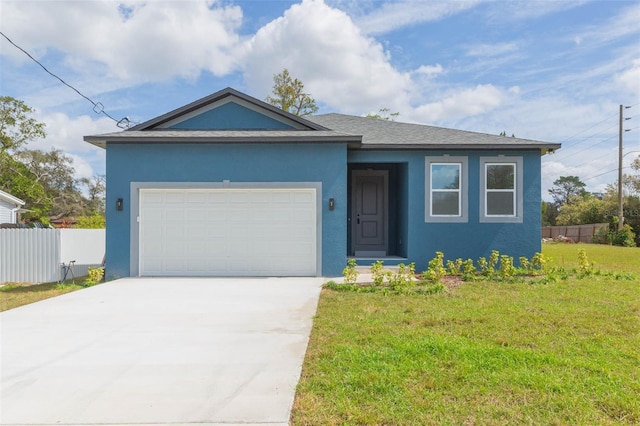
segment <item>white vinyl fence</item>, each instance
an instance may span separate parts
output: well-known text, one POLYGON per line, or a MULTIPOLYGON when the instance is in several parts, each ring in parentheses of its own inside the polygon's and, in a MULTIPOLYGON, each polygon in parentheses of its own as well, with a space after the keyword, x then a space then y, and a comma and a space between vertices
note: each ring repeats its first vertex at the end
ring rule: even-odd
POLYGON ((89 267, 101 265, 104 257, 105 249, 105 229, 0 229, 0 283, 11 282, 28 282, 33 283, 57 281, 61 279, 62 266, 63 262, 67 264, 71 261, 75 261, 74 276, 86 275, 89 267))

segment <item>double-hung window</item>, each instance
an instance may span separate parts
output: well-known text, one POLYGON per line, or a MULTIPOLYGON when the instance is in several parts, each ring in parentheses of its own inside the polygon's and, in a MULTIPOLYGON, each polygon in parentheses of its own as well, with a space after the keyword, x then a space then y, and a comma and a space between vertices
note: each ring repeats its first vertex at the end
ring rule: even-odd
POLYGON ((468 192, 467 165, 467 157, 437 156, 439 157, 426 157, 425 166, 426 171, 425 194, 425 222, 468 222, 467 196, 468 192))
POLYGON ((523 195, 522 190, 522 157, 515 157, 498 156, 500 157, 480 157, 480 180, 482 193, 480 199, 480 222, 522 222, 523 195))

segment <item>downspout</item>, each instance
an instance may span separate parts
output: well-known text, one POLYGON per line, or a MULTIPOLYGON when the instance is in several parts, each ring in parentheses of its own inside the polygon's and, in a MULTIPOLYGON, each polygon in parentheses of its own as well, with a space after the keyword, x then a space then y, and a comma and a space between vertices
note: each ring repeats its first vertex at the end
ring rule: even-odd
POLYGON ((12 222, 17 224, 18 222, 18 213, 21 209, 21 207, 19 206, 14 209, 11 210, 12 214, 11 218, 12 222))

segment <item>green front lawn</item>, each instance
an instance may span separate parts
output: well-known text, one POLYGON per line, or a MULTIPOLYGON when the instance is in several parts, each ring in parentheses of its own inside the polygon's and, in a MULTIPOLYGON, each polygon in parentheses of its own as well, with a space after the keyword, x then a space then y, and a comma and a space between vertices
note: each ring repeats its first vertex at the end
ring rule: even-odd
MULTIPOLYGON (((63 294, 84 288, 82 285, 69 283, 64 284, 56 283, 47 283, 32 285, 25 283, 13 283, 0 287, 0 312, 63 294)), ((82 282, 82 278, 76 280, 76 282, 82 282)))
POLYGON ((640 424, 640 249, 590 245, 545 245, 543 253, 568 270, 578 267, 577 249, 584 248, 590 260, 603 270, 633 273, 633 279, 600 275, 542 284, 482 282, 466 282, 456 288, 434 295, 391 295, 323 290, 294 404, 291 421, 295 425, 360 425, 565 424, 640 424))

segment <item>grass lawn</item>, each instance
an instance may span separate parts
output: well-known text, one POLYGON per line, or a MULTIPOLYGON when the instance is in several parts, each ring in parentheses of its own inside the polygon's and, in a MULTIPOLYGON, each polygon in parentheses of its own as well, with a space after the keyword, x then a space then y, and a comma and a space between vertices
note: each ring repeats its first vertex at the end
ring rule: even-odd
MULTIPOLYGON (((44 283, 35 285, 21 284, 10 284, 0 287, 0 311, 3 311, 14 308, 73 291, 83 288, 81 285, 68 283, 64 284, 54 283, 44 283)), ((84 282, 84 277, 76 278, 76 283, 84 282)))
POLYGON ((544 245, 543 253, 568 270, 578 267, 578 249, 585 248, 589 258, 601 270, 633 273, 633 279, 616 279, 612 276, 598 275, 543 284, 466 282, 454 289, 433 295, 390 295, 323 290, 292 412, 291 423, 295 425, 402 425, 544 424, 557 425, 640 424, 640 249, 578 244, 579 245, 544 245))

